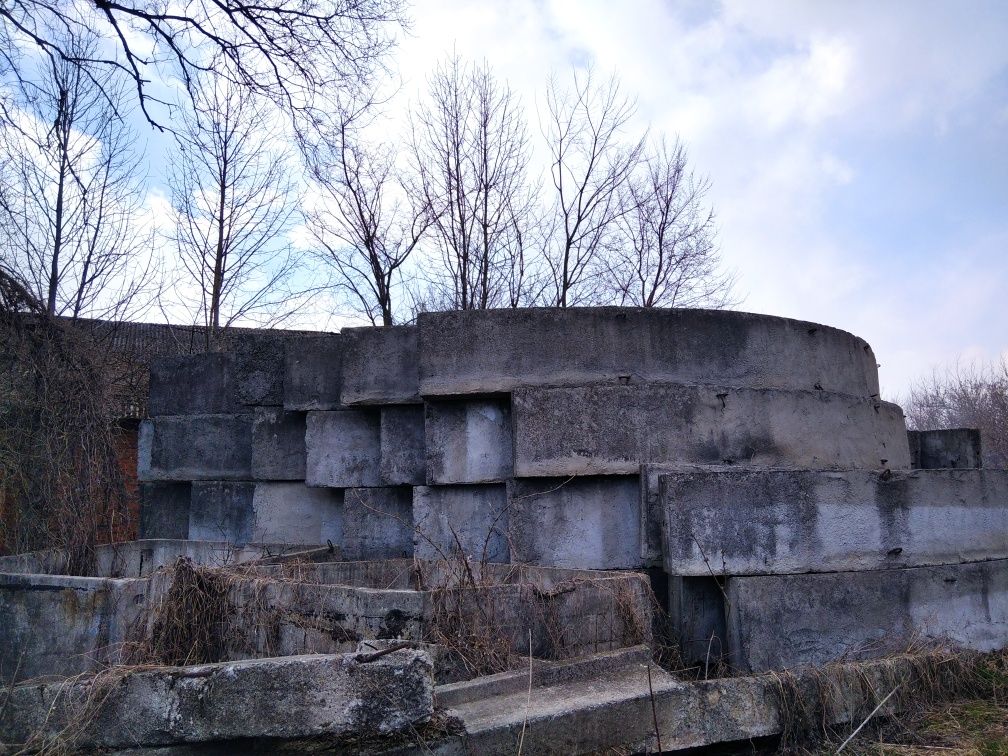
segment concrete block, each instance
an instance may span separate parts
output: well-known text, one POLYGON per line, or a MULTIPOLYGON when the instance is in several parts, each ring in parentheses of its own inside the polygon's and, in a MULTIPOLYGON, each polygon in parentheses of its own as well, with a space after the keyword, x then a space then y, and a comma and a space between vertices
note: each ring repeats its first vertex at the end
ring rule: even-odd
POLYGON ((191 493, 190 482, 170 482, 168 483, 139 483, 140 504, 139 523, 139 539, 188 539, 189 514, 191 493))
POLYGON ((730 662, 739 669, 751 671, 777 669, 849 659, 874 658, 904 650, 912 642, 937 641, 980 651, 990 651, 1008 646, 1008 559, 937 567, 916 567, 877 571, 775 576, 730 577, 727 587, 730 662))
POLYGON ((232 349, 234 369, 234 380, 237 400, 245 405, 282 407, 284 400, 285 347, 285 342, 293 337, 283 337, 266 332, 262 335, 242 334, 233 338, 232 349))
POLYGON ((222 353, 205 353, 201 354, 163 357, 152 360, 150 368, 148 411, 149 416, 174 415, 196 415, 237 413, 241 411, 237 396, 233 355, 222 353))
POLYGON ((340 398, 343 346, 342 336, 338 334, 320 335, 288 340, 285 345, 285 356, 283 384, 283 407, 291 411, 301 411, 335 409, 340 406, 340 398))
POLYGON ((718 384, 751 387, 838 392, 866 398, 879 393, 876 360, 868 343, 846 332, 813 323, 726 310, 602 308, 522 309, 420 313, 420 393, 425 397, 508 392, 520 386, 564 386, 626 378, 631 380, 718 384))
POLYGON ((226 541, 236 544, 245 544, 255 540, 255 514, 252 501, 256 484, 249 482, 193 482, 191 490, 191 501, 189 511, 188 537, 195 540, 214 541, 226 541))
POLYGON ((143 481, 248 480, 251 476, 252 440, 252 415, 201 415, 151 418, 141 422, 138 437, 138 480, 143 481))
POLYGON ((256 407, 252 428, 252 476, 260 480, 305 480, 305 455, 306 412, 289 412, 277 407, 256 407))
POLYGON ((982 467, 981 435, 979 429, 960 428, 956 429, 925 430, 921 431, 912 430, 908 431, 908 437, 911 455, 911 467, 918 469, 976 469, 982 467))
POLYGON ((724 579, 712 577, 687 577, 671 575, 669 579, 669 623, 677 641, 683 661, 690 665, 704 665, 708 668, 718 663, 728 651, 725 646, 727 637, 724 579))
POLYGON ((1008 470, 843 471, 723 470, 717 471, 693 470, 661 474, 659 486, 666 571, 670 574, 701 576, 768 574, 868 570, 1008 558, 1008 470))
POLYGON ((378 409, 308 412, 305 441, 307 454, 306 469, 306 481, 308 485, 340 488, 382 486, 381 471, 380 415, 378 409))
POLYGON ((342 401, 343 405, 374 404, 399 404, 419 402, 418 381, 417 329, 413 326, 393 326, 395 327, 343 329, 345 349, 343 358, 342 401))
POLYGON ((425 427, 428 483, 436 484, 499 482, 511 478, 513 471, 513 459, 510 403, 504 399, 473 399, 461 401, 432 401, 425 404, 425 427))
POLYGON ((424 432, 424 408, 418 405, 384 406, 380 411, 380 445, 381 449, 380 472, 382 481, 387 485, 423 485, 426 481, 426 458, 424 432))
POLYGON ((788 391, 666 384, 612 384, 577 387, 517 389, 513 395, 515 476, 524 477, 638 473, 641 463, 743 464, 805 468, 908 468, 910 461, 902 410, 894 404, 819 391, 788 391))
POLYGON ((309 488, 299 482, 260 482, 255 484, 252 500, 253 521, 250 542, 255 543, 272 543, 318 545, 331 543, 339 547, 343 538, 343 492, 329 489, 309 488))
POLYGON ((245 750, 251 739, 323 738, 335 750, 352 750, 359 739, 407 731, 427 721, 433 713, 433 668, 429 657, 421 651, 399 650, 369 662, 355 654, 298 656, 247 660, 188 667, 168 667, 130 672, 104 690, 91 680, 37 684, 12 688, 6 705, 0 715, 0 728, 7 743, 26 743, 34 734, 47 739, 74 731, 74 750, 206 744, 231 750, 245 750), (80 711, 93 712, 81 722, 80 711))
POLYGON ((640 495, 638 477, 621 476, 559 479, 515 480, 509 484, 510 518, 509 532, 514 562, 583 569, 638 568, 642 566, 640 538, 640 495))
POLYGON ((380 488, 351 488, 344 491, 342 555, 349 560, 369 560, 393 558, 411 558, 413 554, 413 490, 407 486, 380 488))
POLYGON ((458 554, 460 544, 466 556, 478 562, 485 561, 503 563, 509 562, 508 525, 509 515, 506 488, 502 485, 457 485, 453 486, 421 486, 413 489, 413 511, 415 528, 414 553, 420 559, 444 559, 458 554))

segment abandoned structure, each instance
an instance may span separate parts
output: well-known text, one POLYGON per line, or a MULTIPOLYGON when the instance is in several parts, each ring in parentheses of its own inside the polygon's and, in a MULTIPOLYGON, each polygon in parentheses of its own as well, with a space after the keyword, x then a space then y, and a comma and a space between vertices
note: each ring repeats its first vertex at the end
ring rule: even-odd
MULTIPOLYGON (((458 713, 463 732, 444 735, 442 752, 513 752, 519 724, 525 737, 531 669, 489 678, 443 636, 444 590, 471 589, 493 607, 492 621, 466 600, 454 604, 452 619, 470 629, 474 617, 499 628, 508 651, 538 658, 537 684, 573 690, 594 674, 595 721, 562 718, 548 706, 578 697, 544 693, 528 741, 559 752, 623 745, 654 748, 654 730, 664 729, 664 748, 767 735, 781 725, 758 683, 717 682, 724 703, 687 722, 690 696, 707 696, 649 665, 654 615, 665 614, 683 662, 745 674, 888 656, 919 642, 990 651, 1008 645, 1008 471, 980 469, 979 435, 967 429, 908 433, 901 408, 880 399, 876 358, 866 341, 838 329, 806 322, 730 311, 576 308, 424 313, 415 326, 346 329, 340 333, 294 338, 257 337, 238 352, 164 358, 151 368, 149 415, 140 428, 141 541, 102 550, 92 577, 61 576, 58 553, 0 558, 0 609, 15 619, 0 639, 0 673, 6 680, 73 674, 113 662, 140 625, 148 637, 157 630, 142 609, 169 595, 178 576, 162 569, 181 554, 198 564, 247 565, 229 585, 229 628, 239 628, 254 606, 271 610, 270 630, 230 634, 219 658, 254 681, 268 663, 295 677, 291 659, 314 670, 325 659, 355 659, 384 647, 373 685, 398 669, 411 681, 378 715, 359 702, 361 665, 340 660, 338 678, 317 683, 332 702, 347 695, 368 711, 327 726, 303 703, 285 728, 263 731, 240 717, 216 729, 166 723, 89 740, 104 747, 399 731, 428 721, 437 707, 458 713), (623 717, 624 740, 606 733, 605 718, 623 717), (43 624, 72 629, 53 639, 29 631, 43 624)), ((15 706, 5 725, 23 739, 40 723, 15 706)), ((149 681, 122 693, 123 701, 168 684, 149 681)), ((25 699, 56 695, 35 689, 25 699)))

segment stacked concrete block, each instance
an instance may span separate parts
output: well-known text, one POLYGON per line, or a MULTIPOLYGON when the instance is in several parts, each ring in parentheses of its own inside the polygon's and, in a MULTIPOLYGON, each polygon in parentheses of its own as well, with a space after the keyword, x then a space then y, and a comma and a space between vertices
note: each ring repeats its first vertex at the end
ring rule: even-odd
POLYGON ((976 469, 982 467, 982 455, 981 436, 978 429, 959 428, 955 429, 917 430, 907 431, 911 457, 911 467, 919 469, 976 469))

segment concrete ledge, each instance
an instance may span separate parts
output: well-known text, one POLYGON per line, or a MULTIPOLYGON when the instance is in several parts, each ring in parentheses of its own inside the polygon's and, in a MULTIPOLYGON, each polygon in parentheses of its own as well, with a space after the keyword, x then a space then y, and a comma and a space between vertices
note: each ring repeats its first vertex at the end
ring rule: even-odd
POLYGON ((281 408, 268 407, 256 407, 252 427, 252 476, 258 480, 305 480, 305 453, 306 413, 285 411, 281 408))
POLYGON ((452 486, 421 486, 413 488, 414 552, 416 557, 422 559, 446 559, 458 554, 460 545, 465 555, 478 562, 485 561, 503 563, 509 562, 507 493, 504 485, 456 485, 452 486))
POLYGON ((756 671, 822 664, 842 659, 874 658, 906 649, 912 643, 933 640, 983 652, 1008 646, 1008 559, 937 567, 918 567, 880 571, 729 578, 726 590, 729 663, 740 670, 756 671))
POLYGON ((309 412, 307 418, 305 442, 307 454, 306 469, 306 481, 309 486, 320 486, 344 488, 382 486, 381 472, 380 415, 378 409, 362 409, 325 412, 309 412))
POLYGON ((875 356, 866 342, 846 332, 813 323, 733 311, 599 307, 593 308, 531 309, 420 313, 420 394, 427 397, 508 392, 520 386, 571 385, 629 377, 634 380, 716 384, 762 388, 814 390, 817 384, 827 391, 866 397, 879 394, 875 356))
POLYGON ((660 475, 660 500, 666 572, 679 575, 752 575, 880 569, 1008 558, 1008 471, 924 470, 880 473, 865 471, 825 472, 815 471, 737 470, 711 472, 694 470, 660 475))
POLYGON ((910 460, 902 411, 894 404, 819 391, 797 391, 738 389, 709 385, 651 384, 608 384, 577 387, 517 389, 513 395, 515 476, 524 477, 638 473, 641 463, 669 463, 744 464, 806 468, 909 468, 910 460))
POLYGON ((517 562, 582 569, 639 568, 642 564, 639 538, 640 498, 638 477, 513 480, 508 487, 510 511, 509 533, 512 549, 512 561, 517 562))
POLYGON ((6 706, 0 713, 0 730, 9 743, 24 743, 37 734, 49 738, 74 732, 73 749, 148 747, 260 738, 342 737, 384 735, 407 730, 428 720, 433 712, 432 661, 422 652, 405 650, 392 653, 367 663, 359 662, 355 654, 298 656, 129 672, 93 680, 13 688, 6 706))
POLYGON ((417 330, 413 325, 375 328, 353 328, 341 330, 345 345, 343 358, 341 400, 343 405, 419 403, 418 378, 417 330))
POLYGON ((503 400, 475 400, 460 401, 428 401, 425 408, 425 427, 427 466, 427 482, 434 484, 502 482, 513 476, 513 465, 511 417, 509 401, 503 400))
POLYGON ((285 344, 283 407, 290 411, 301 411, 334 409, 340 407, 340 399, 343 343, 341 334, 326 334, 317 336, 292 339, 285 344))
POLYGON ((922 430, 908 430, 908 439, 911 452, 912 467, 920 469, 976 469, 982 467, 981 435, 979 429, 960 428, 956 429, 922 430))
POLYGON ((244 480, 251 478, 252 441, 252 414, 235 415, 202 415, 159 417, 141 421, 138 439, 138 479, 143 482, 154 481, 244 480))

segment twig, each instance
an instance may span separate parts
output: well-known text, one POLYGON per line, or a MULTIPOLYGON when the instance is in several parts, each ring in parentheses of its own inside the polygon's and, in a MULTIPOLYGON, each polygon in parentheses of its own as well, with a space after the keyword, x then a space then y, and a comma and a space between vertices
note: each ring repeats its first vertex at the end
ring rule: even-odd
POLYGON ((663 750, 658 723, 655 698, 652 682, 651 666, 649 662, 647 666, 647 672, 651 705, 653 717, 653 720, 657 742, 658 752, 662 754, 663 750))
POLYGON ((868 722, 882 707, 886 702, 902 685, 897 685, 890 693, 885 696, 864 720, 837 749, 836 754, 841 753, 848 744, 860 731, 868 722))
POLYGON ((400 650, 415 648, 415 644, 411 642, 401 642, 371 653, 367 653, 357 654, 353 659, 359 663, 368 663, 376 660, 384 656, 400 650))
POLYGON ((530 628, 528 632, 529 642, 529 679, 527 693, 527 698, 525 710, 519 742, 517 756, 521 756, 528 718, 530 708, 533 672, 532 643, 532 633, 530 628))

